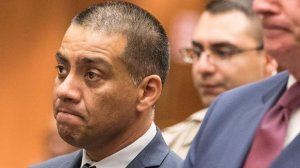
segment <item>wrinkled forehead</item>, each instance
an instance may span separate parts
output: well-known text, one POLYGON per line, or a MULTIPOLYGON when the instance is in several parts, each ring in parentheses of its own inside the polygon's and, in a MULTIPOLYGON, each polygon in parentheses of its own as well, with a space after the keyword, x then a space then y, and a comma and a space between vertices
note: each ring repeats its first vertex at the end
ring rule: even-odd
POLYGON ((246 16, 246 15, 239 11, 227 11, 229 12, 213 14, 208 12, 204 12, 201 16, 199 20, 193 35, 193 41, 197 41, 197 42, 210 44, 213 43, 223 43, 225 42, 234 44, 249 43, 255 43, 256 45, 256 40, 250 27, 251 22, 246 16))

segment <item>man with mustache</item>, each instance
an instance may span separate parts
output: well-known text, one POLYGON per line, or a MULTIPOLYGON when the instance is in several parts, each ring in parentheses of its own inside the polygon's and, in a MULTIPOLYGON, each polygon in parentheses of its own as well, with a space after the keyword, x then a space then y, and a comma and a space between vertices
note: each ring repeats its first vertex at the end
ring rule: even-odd
POLYGON ((156 102, 161 95, 162 87, 169 69, 169 50, 168 41, 165 31, 157 19, 141 8, 128 2, 116 1, 111 1, 89 7, 73 18, 72 22, 64 36, 60 47, 56 55, 57 65, 57 76, 55 80, 53 104, 55 117, 59 134, 68 143, 82 149, 50 160, 32 167, 35 168, 142 168, 146 167, 177 168, 181 166, 182 160, 174 153, 170 151, 163 139, 159 130, 153 122, 156 102))
POLYGON ((261 17, 263 26, 265 46, 266 51, 273 56, 281 67, 287 70, 265 80, 227 92, 220 96, 211 106, 201 128, 193 142, 190 150, 184 164, 184 168, 292 168, 299 168, 300 162, 299 156, 300 154, 300 128, 299 124, 300 118, 300 29, 300 0, 253 0, 253 10, 261 17))
MULTIPOLYGON (((192 43, 192 47, 181 50, 182 56, 185 61, 192 64, 192 75, 195 87, 199 94, 204 106, 208 107, 217 96, 225 91, 245 84, 263 79, 272 75, 276 70, 277 64, 273 58, 266 54, 263 48, 264 43, 262 37, 261 24, 256 16, 251 10, 240 4, 233 2, 213 1, 208 3, 198 22, 193 35, 192 43)), ((163 130, 163 135, 167 143, 173 151, 178 154, 183 158, 185 158, 191 144, 192 140, 195 136, 206 114, 207 107, 193 114, 184 121, 163 130)))

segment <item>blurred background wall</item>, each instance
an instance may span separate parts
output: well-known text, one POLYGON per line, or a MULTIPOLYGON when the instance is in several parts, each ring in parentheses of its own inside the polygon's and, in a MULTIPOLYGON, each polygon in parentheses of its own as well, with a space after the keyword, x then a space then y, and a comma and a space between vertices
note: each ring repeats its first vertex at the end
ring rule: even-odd
MULTIPOLYGON (((1 167, 10 167, 15 168, 28 167, 28 165, 43 160, 47 158, 47 152, 45 146, 48 134, 52 121, 52 86, 55 73, 55 61, 54 56, 59 46, 64 33, 69 25, 71 18, 81 10, 94 3, 101 2, 100 0, 28 0, 24 1, 18 0, 0 0, 0 87, 1 91, 0 96, 1 119, 0 124, 0 157, 1 167)), ((190 67, 181 63, 178 55, 172 50, 172 59, 171 70, 165 86, 163 94, 157 105, 156 118, 156 123, 162 128, 168 126, 186 118, 187 116, 201 107, 201 103, 192 85, 190 67)), ((199 14, 202 10, 206 0, 130 0, 134 3, 148 10, 162 22, 170 37, 172 46, 176 48, 180 45, 186 45, 189 41, 191 29, 199 14), (178 44, 173 42, 186 43, 184 44, 178 44), (183 26, 176 23, 184 23, 183 26)))

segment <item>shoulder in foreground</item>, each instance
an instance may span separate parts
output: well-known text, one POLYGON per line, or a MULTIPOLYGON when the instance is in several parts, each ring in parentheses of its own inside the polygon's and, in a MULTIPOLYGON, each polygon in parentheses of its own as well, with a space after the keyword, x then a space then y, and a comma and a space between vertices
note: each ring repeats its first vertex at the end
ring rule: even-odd
POLYGON ((30 166, 29 168, 66 168, 70 167, 67 165, 69 165, 75 161, 76 161, 77 158, 81 159, 81 150, 79 150, 74 152, 73 152, 69 154, 62 155, 40 163, 35 165, 30 166))
POLYGON ((230 90, 225 92, 227 96, 229 95, 233 95, 235 96, 239 94, 248 94, 249 92, 252 94, 264 92, 267 90, 270 90, 277 86, 279 84, 283 82, 287 82, 289 75, 287 71, 283 71, 271 77, 255 82, 243 85, 234 89, 230 90), (253 92, 254 91, 256 92, 253 92))

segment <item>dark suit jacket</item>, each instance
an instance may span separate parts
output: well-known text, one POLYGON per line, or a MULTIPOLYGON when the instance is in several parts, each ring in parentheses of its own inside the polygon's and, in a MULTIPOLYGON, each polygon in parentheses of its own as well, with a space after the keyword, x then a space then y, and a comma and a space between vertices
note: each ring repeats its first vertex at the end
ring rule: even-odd
MULTIPOLYGON (((197 135, 193 141, 192 145, 184 164, 183 168, 239 168, 243 167, 244 162, 248 154, 249 149, 251 146, 253 137, 255 133, 256 129, 265 113, 275 103, 285 90, 288 79, 288 72, 283 72, 265 80, 257 83, 244 86, 227 92, 221 95, 211 106, 197 135)), ((300 168, 300 136, 298 135, 281 153, 279 157, 272 163, 271 168, 300 168)))
MULTIPOLYGON (((137 156, 127 167, 128 168, 150 168, 148 167, 155 168, 181 168, 182 166, 182 159, 169 149, 164 141, 162 136, 159 130, 157 128, 157 133, 153 139, 137 156)), ((68 154, 51 159, 38 165, 33 166, 30 168, 80 168, 82 156, 82 150, 80 150, 69 154, 68 154)))

